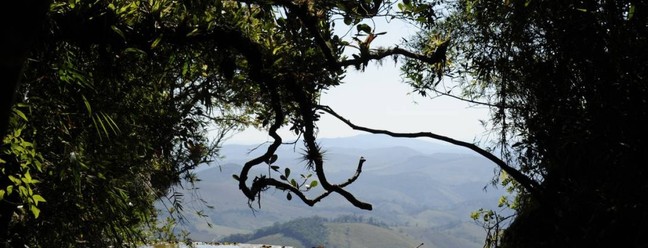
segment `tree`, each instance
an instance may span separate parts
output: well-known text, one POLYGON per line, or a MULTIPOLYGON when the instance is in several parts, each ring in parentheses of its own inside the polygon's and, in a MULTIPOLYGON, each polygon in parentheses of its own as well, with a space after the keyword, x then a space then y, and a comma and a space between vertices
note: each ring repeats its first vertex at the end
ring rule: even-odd
MULTIPOLYGON (((644 201, 647 190, 643 177, 646 173, 646 137, 641 132, 642 120, 648 113, 646 93, 648 86, 645 82, 647 50, 646 3, 637 1, 460 1, 448 3, 449 13, 431 32, 452 37, 453 64, 446 73, 458 80, 465 97, 472 101, 479 100, 492 107, 492 128, 498 135, 498 149, 509 164, 516 164, 522 172, 538 184, 536 195, 519 181, 519 194, 516 203, 517 217, 503 235, 494 233, 492 246, 513 247, 601 247, 622 241, 634 247, 646 246, 646 242, 639 232, 645 226, 647 215, 644 201)), ((413 85, 424 92, 441 91, 444 85, 434 85, 436 75, 430 66, 411 60, 405 67, 413 85)), ((425 49, 432 40, 424 38, 419 41, 419 48, 425 49)))
POLYGON ((548 3, 544 1, 359 1, 183 1, 153 0, 148 2, 123 0, 109 3, 80 1, 52 2, 40 37, 30 55, 17 99, 19 103, 10 132, 16 139, 5 139, 0 190, 5 190, 1 217, 16 216, 7 227, 18 235, 11 240, 38 246, 50 240, 59 240, 58 246, 72 246, 78 241, 91 241, 90 245, 120 245, 137 241, 140 228, 152 214, 152 202, 166 193, 183 176, 191 179, 191 169, 216 153, 216 144, 210 147, 204 131, 213 120, 225 130, 234 125, 247 125, 265 129, 273 140, 264 154, 247 162, 235 178, 250 203, 259 200, 261 193, 271 187, 286 191, 288 200, 294 196, 311 206, 335 192, 363 210, 373 208, 344 188, 359 178, 365 159, 359 158, 356 173, 342 183, 329 182, 317 137, 317 122, 323 113, 331 114, 355 129, 401 137, 428 137, 467 147, 493 161, 518 190, 518 217, 502 238, 504 245, 565 245, 596 244, 622 237, 641 243, 635 232, 620 232, 635 219, 645 220, 643 166, 646 146, 639 121, 646 113, 644 74, 646 20, 644 3, 616 1, 597 1, 548 3), (326 106, 319 106, 318 97, 327 90, 340 84, 348 67, 362 70, 371 62, 387 58, 406 59, 403 69, 409 83, 422 94, 452 94, 444 90, 444 75, 456 78, 465 95, 457 97, 493 107, 492 128, 500 137, 496 152, 431 132, 404 134, 358 126, 326 106), (365 21, 374 18, 401 19, 415 23, 425 31, 407 50, 400 47, 378 48, 371 45, 382 34, 365 21), (304 160, 313 176, 294 177, 290 166, 280 167, 275 151, 286 142, 276 131, 288 125, 304 142, 304 160), (10 180, 9 175, 32 182, 30 188, 48 202, 40 205, 34 194, 9 193, 9 187, 21 186, 23 181, 10 180), (354 31, 352 37, 338 37, 334 31, 335 25, 354 31), (18 205, 31 203, 38 208, 30 215, 20 212, 18 205), (12 147, 21 142, 31 156, 24 159, 12 147), (251 178, 252 167, 268 167, 268 173, 251 178), (81 213, 70 217, 70 208, 81 213), (20 166, 41 163, 41 167, 20 166))
MULTIPOLYGON (((330 34, 330 11, 337 8, 335 2, 324 2, 317 6, 312 2, 294 2, 193 1, 181 3, 161 0, 145 2, 136 1, 94 2, 83 1, 53 2, 25 66, 8 136, 3 140, 0 185, 1 235, 6 246, 58 246, 116 246, 129 245, 142 239, 141 227, 154 217, 152 201, 162 196, 183 177, 194 181, 190 170, 215 154, 218 143, 207 144, 205 129, 212 121, 225 130, 234 125, 245 124, 268 128, 275 141, 266 154, 248 163, 238 178, 243 193, 252 201, 267 187, 274 186, 291 192, 311 205, 333 192, 340 193, 356 205, 369 210, 371 206, 358 200, 343 188, 358 177, 363 160, 359 162, 358 173, 344 184, 334 185, 327 181, 323 172, 321 154, 315 140, 316 103, 318 95, 327 88, 339 84, 345 66, 366 64, 368 58, 338 61, 345 43, 330 34), (307 142, 306 158, 317 173, 318 181, 296 182, 285 167, 282 181, 265 176, 255 179, 248 185, 248 169, 263 162, 272 163, 274 151, 282 141, 275 131, 283 125, 292 125, 296 133, 303 133, 307 142), (311 188, 322 185, 326 192, 309 201, 300 189, 306 185, 311 188)), ((375 15, 374 10, 367 12, 367 8, 380 8, 380 2, 343 5, 354 15, 375 15)), ((20 67, 21 60, 16 59, 12 70, 20 67)), ((362 17, 352 16, 356 24, 362 17)), ((23 45, 10 43, 8 47, 23 45)))
MULTIPOLYGON (((209 147, 204 132, 210 120, 225 129, 238 123, 267 129, 274 142, 264 155, 247 163, 237 178, 242 192, 253 202, 268 186, 287 190, 311 206, 332 193, 338 193, 360 208, 371 209, 371 205, 359 200, 344 188, 359 176, 364 159, 359 160, 357 173, 343 184, 331 184, 325 177, 320 149, 316 142, 316 122, 319 118, 317 98, 325 90, 339 84, 346 67, 363 68, 370 61, 400 54, 433 62, 441 60, 440 56, 421 56, 396 47, 375 54, 370 42, 378 36, 369 25, 359 23, 392 8, 392 2, 368 1, 355 3, 342 1, 191 1, 182 3, 161 0, 144 2, 137 1, 93 2, 84 1, 52 2, 35 40, 30 32, 15 34, 12 39, 34 41, 34 48, 27 56, 28 42, 10 42, 5 48, 19 48, 16 56, 10 56, 12 75, 19 75, 23 83, 17 94, 9 135, 3 141, 1 191, 2 236, 6 245, 71 246, 79 243, 94 246, 131 244, 141 238, 140 228, 153 216, 152 202, 166 193, 182 176, 192 180, 191 170, 216 152, 217 143, 209 147), (273 151, 283 142, 276 130, 287 125, 304 137, 306 147, 304 158, 318 179, 312 181, 308 175, 300 182, 291 177, 288 167, 278 179, 266 175, 251 179, 248 175, 251 168, 266 163, 271 169, 280 170, 272 164, 277 158, 273 151), (359 41, 360 53, 349 60, 341 54, 350 43, 331 33, 335 15, 343 16, 347 25, 372 38, 359 41), (311 200, 303 190, 321 186, 325 191, 311 200), (22 76, 19 72, 25 57, 29 57, 22 76), (23 157, 21 151, 28 151, 31 156, 23 157)), ((11 78, 4 93, 11 94, 19 79, 11 78)), ((39 26, 38 19, 34 19, 33 26, 39 26)))
POLYGON ((79 245, 100 247, 129 245, 142 239, 142 226, 149 224, 155 213, 153 202, 165 194, 182 179, 194 180, 191 169, 209 160, 216 152, 219 137, 210 144, 206 138, 206 127, 211 123, 226 131, 238 122, 237 116, 228 116, 227 108, 236 104, 233 98, 213 105, 207 93, 218 89, 202 76, 207 71, 196 57, 197 48, 167 44, 157 47, 152 44, 161 33, 142 24, 128 27, 143 29, 132 31, 137 34, 126 37, 116 25, 134 24, 146 15, 134 12, 134 2, 120 2, 115 5, 86 2, 54 2, 45 23, 47 32, 42 33, 31 54, 22 79, 23 83, 17 97, 19 104, 14 109, 9 135, 4 139, 1 158, 0 191, 3 244, 9 246, 39 246, 74 247, 79 245), (207 113, 223 113, 217 119, 207 113))

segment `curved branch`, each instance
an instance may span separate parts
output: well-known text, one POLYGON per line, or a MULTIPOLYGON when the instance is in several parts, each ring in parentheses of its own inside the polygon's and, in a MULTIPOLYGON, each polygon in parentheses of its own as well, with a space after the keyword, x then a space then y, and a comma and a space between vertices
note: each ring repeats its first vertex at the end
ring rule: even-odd
MULTIPOLYGON (((301 87, 299 87, 293 83, 293 85, 289 85, 289 88, 296 99, 300 110, 300 114, 303 119, 304 128, 303 132, 305 145, 308 153, 316 153, 317 155, 309 158, 315 165, 315 172, 323 188, 327 191, 333 191, 343 196, 344 198, 355 206, 362 209, 368 210, 372 210, 372 205, 359 200, 351 193, 343 189, 344 186, 332 184, 327 180, 323 167, 323 160, 321 155, 319 155, 319 148, 315 141, 314 126, 315 121, 313 117, 316 108, 301 87)), ((361 157, 355 178, 342 185, 346 186, 355 180, 361 171, 362 164, 364 163, 364 159, 361 157)))
POLYGON ((461 101, 473 104, 485 106, 490 107, 494 107, 501 108, 499 107, 509 108, 513 108, 516 106, 503 106, 499 104, 494 104, 486 102, 470 99, 462 97, 452 94, 444 92, 441 91, 434 88, 432 88, 431 91, 438 94, 438 96, 445 96, 461 101))
POLYGON ((269 129, 268 133, 274 140, 263 155, 247 162, 243 167, 239 176, 239 187, 250 201, 254 201, 259 193, 271 185, 283 190, 289 190, 298 196, 302 201, 311 206, 318 202, 332 192, 336 192, 344 197, 355 206, 362 209, 371 210, 372 208, 371 204, 359 201, 350 193, 343 188, 356 180, 359 176, 364 159, 360 159, 355 175, 346 182, 340 185, 334 185, 329 183, 323 171, 323 162, 321 156, 315 159, 316 168, 316 172, 322 186, 327 191, 314 199, 310 200, 297 188, 272 178, 255 178, 251 187, 248 187, 247 182, 249 171, 255 166, 268 161, 282 143, 281 137, 277 134, 277 130, 281 127, 284 122, 286 114, 283 111, 281 103, 281 97, 279 92, 281 84, 290 84, 285 87, 290 89, 292 93, 299 105, 300 111, 306 127, 304 137, 308 150, 315 151, 317 147, 314 134, 313 104, 299 86, 295 85, 294 81, 279 81, 265 70, 265 65, 263 62, 263 53, 258 44, 242 36, 242 34, 233 30, 228 30, 227 34, 231 38, 235 38, 236 42, 225 44, 238 50, 248 60, 250 77, 253 81, 257 81, 270 95, 270 103, 275 116, 272 124, 269 129))
MULTIPOLYGON (((279 181, 273 178, 257 178, 253 184, 251 191, 257 193, 262 191, 271 186, 284 191, 289 191, 298 197, 306 204, 310 206, 313 206, 332 193, 338 191, 332 190, 328 190, 322 193, 315 198, 309 199, 300 189, 293 186, 287 183, 279 181)), ((363 158, 361 158, 358 165, 356 172, 353 177, 349 178, 347 182, 339 185, 336 187, 343 188, 354 182, 359 176, 361 172, 362 165, 366 160, 363 158)), ((371 209, 371 205, 364 205, 360 204, 359 208, 366 209, 371 209)))
POLYGON ((338 186, 343 188, 354 182, 360 175, 362 171, 362 167, 364 163, 367 160, 363 157, 362 156, 359 160, 358 167, 357 165, 356 173, 344 183, 343 183, 338 186))
POLYGON ((541 199, 540 190, 540 185, 536 182, 516 169, 510 166, 505 162, 491 153, 482 149, 474 144, 461 141, 429 132, 407 133, 395 133, 390 131, 384 130, 373 129, 356 125, 338 114, 329 107, 327 106, 319 106, 316 108, 332 115, 353 129, 376 134, 385 134, 394 137, 414 138, 421 137, 425 137, 443 141, 470 149, 474 151, 493 162, 516 181, 533 196, 537 199, 541 199))
MULTIPOLYGON (((281 107, 279 95, 276 88, 270 90, 272 108, 275 113, 274 123, 270 127, 268 133, 275 140, 268 148, 265 153, 258 157, 245 163, 239 176, 239 187, 248 198, 253 201, 256 197, 258 193, 268 186, 258 185, 259 181, 254 182, 251 188, 248 187, 246 183, 248 176, 248 174, 251 168, 264 162, 268 161, 282 143, 282 139, 276 132, 284 122, 285 116, 281 107)), ((263 83, 263 79, 259 78, 253 78, 262 81, 258 81, 263 83)), ((260 75, 262 74, 259 70, 257 74, 255 75, 260 75)))

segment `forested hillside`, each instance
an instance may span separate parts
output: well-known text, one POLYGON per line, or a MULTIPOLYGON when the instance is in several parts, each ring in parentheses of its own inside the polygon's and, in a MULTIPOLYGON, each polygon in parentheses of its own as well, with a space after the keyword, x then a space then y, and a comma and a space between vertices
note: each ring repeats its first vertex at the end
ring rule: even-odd
MULTIPOLYGON (((186 191, 182 199, 186 204, 187 225, 177 227, 189 230, 192 240, 205 241, 223 240, 225 235, 236 234, 245 242, 296 245, 300 239, 281 231, 267 233, 268 228, 297 219, 315 217, 325 221, 329 231, 340 237, 331 239, 330 243, 345 247, 338 240, 347 240, 351 242, 369 242, 368 237, 397 236, 394 240, 405 239, 409 243, 424 242, 435 247, 481 247, 486 231, 470 218, 471 213, 479 209, 501 209, 496 205, 500 197, 507 194, 504 190, 489 185, 493 177, 493 167, 488 161, 465 152, 442 145, 428 142, 403 140, 395 141, 387 137, 361 136, 327 140, 322 144, 328 151, 326 160, 332 163, 329 173, 332 179, 343 178, 354 170, 345 165, 359 156, 365 156, 366 162, 363 183, 348 188, 354 193, 363 195, 376 207, 369 212, 359 210, 347 205, 338 197, 327 198, 315 207, 309 207, 294 201, 286 201, 286 195, 279 191, 267 191, 259 206, 255 204, 251 209, 246 199, 237 193, 236 186, 231 184, 231 175, 237 172, 246 156, 255 156, 247 153, 256 146, 226 145, 221 149, 231 155, 222 159, 221 164, 199 169, 196 176, 202 180, 196 184, 197 189, 186 191), (361 228, 363 232, 345 232, 346 228, 357 224, 373 224, 374 227, 361 228), (214 208, 208 208, 199 202, 198 197, 214 208), (252 234, 259 229, 264 230, 261 236, 252 234), (199 217, 193 213, 199 211, 208 217, 199 217)), ((292 157, 289 149, 278 151, 277 164, 299 162, 299 157, 292 157)), ((292 173, 303 173, 297 170, 292 173)))

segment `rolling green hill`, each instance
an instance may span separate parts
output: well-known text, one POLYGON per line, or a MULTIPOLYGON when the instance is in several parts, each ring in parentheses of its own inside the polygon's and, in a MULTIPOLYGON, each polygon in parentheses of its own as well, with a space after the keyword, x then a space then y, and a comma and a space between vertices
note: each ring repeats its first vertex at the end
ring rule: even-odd
MULTIPOLYGON (((326 226, 329 232, 327 242, 325 245, 326 248, 345 248, 349 247, 360 248, 382 248, 405 247, 416 247, 422 242, 413 238, 388 228, 376 226, 364 223, 326 223, 326 226)), ((430 246, 421 246, 425 248, 430 246)))
POLYGON ((308 218, 302 218, 279 224, 279 222, 269 227, 259 229, 252 233, 248 234, 233 235, 226 237, 220 241, 227 242, 254 243, 261 244, 287 245, 295 247, 316 247, 321 246, 329 248, 364 247, 371 248, 414 247, 421 243, 412 238, 393 230, 385 226, 379 226, 375 224, 366 223, 334 222, 318 217, 310 217, 308 218))
MULTIPOLYGON (((225 145, 222 149, 225 158, 214 165, 196 170, 196 176, 203 180, 196 184, 197 190, 182 190, 188 224, 185 229, 191 233, 191 239, 198 241, 208 241, 221 240, 231 234, 252 235, 256 231, 293 220, 317 216, 328 219, 351 215, 372 218, 389 226, 379 228, 369 225, 364 229, 361 221, 353 228, 351 223, 333 224, 329 222, 324 224, 334 237, 321 242, 313 242, 281 231, 246 237, 238 242, 266 243, 302 247, 323 243, 337 247, 345 247, 342 242, 373 242, 366 239, 356 240, 352 237, 346 237, 339 230, 341 224, 357 232, 366 231, 366 235, 379 238, 389 236, 391 241, 378 241, 379 244, 399 240, 404 242, 401 247, 415 247, 424 242, 422 248, 435 247, 482 247, 486 231, 475 225, 469 217, 471 212, 481 208, 496 209, 498 198, 505 192, 500 189, 483 190, 493 177, 493 163, 473 154, 459 152, 437 144, 411 140, 412 144, 358 137, 360 138, 328 139, 324 144, 327 175, 332 182, 342 182, 355 172, 358 156, 364 156, 367 160, 362 174, 354 184, 346 188, 361 199, 374 205, 373 211, 363 211, 352 206, 341 196, 332 194, 312 208, 295 199, 287 201, 285 192, 272 189, 264 192, 260 207, 254 202, 254 210, 249 208, 248 201, 240 191, 232 175, 240 172, 243 163, 263 150, 263 147, 253 150, 255 146, 225 145), (194 209, 209 216, 203 219, 192 213, 194 209), (200 206, 203 201, 214 208, 200 206), (207 223, 211 224, 215 228, 209 228, 207 223)), ((292 166, 293 174, 300 173, 300 161, 292 146, 281 148, 277 153, 279 157, 275 164, 282 166, 292 166)), ((267 173, 268 168, 261 167, 252 169, 251 175, 267 173)), ((316 188, 308 195, 317 195, 321 188, 316 188)))
POLYGON ((373 219, 365 219, 360 216, 347 216, 329 220, 318 217, 301 218, 283 223, 277 223, 271 226, 259 229, 252 233, 232 235, 219 240, 225 242, 233 242, 280 245, 286 245, 298 248, 304 247, 306 248, 322 246, 328 248, 381 248, 406 247, 439 248, 462 247, 478 247, 482 245, 483 240, 481 228, 471 223, 461 223, 448 225, 444 227, 430 228, 406 227, 389 227, 385 224, 377 222, 373 219))

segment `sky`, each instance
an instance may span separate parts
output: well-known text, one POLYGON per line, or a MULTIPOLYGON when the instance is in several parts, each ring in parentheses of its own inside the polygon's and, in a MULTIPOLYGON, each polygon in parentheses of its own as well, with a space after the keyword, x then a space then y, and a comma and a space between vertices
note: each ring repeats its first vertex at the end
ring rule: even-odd
MULTIPOLYGON (((488 120, 488 110, 484 107, 474 106, 468 103, 447 97, 426 98, 412 92, 412 88, 403 82, 399 68, 392 59, 387 58, 381 66, 372 62, 363 73, 349 67, 343 84, 327 91, 320 99, 320 104, 329 106, 338 113, 358 125, 378 129, 385 129, 396 132, 431 132, 470 142, 483 138, 485 131, 479 120, 488 120)), ((392 46, 399 43, 402 37, 409 37, 418 30, 405 23, 395 21, 388 23, 383 20, 376 20, 375 27, 373 22, 368 24, 376 28, 375 33, 384 31, 388 33, 379 37, 371 44, 378 46, 392 46)), ((325 114, 318 123, 319 131, 318 137, 324 138, 347 137, 365 133, 353 130, 340 121, 329 115, 325 114)), ((234 134, 225 144, 256 144, 270 140, 266 132, 253 129, 248 129, 242 132, 234 134)), ((336 30, 341 37, 348 30, 336 30)), ((279 134, 289 135, 289 131, 285 130, 279 134)), ((340 28, 344 25, 335 25, 340 28)), ((350 34, 345 37, 350 38, 350 34)))

